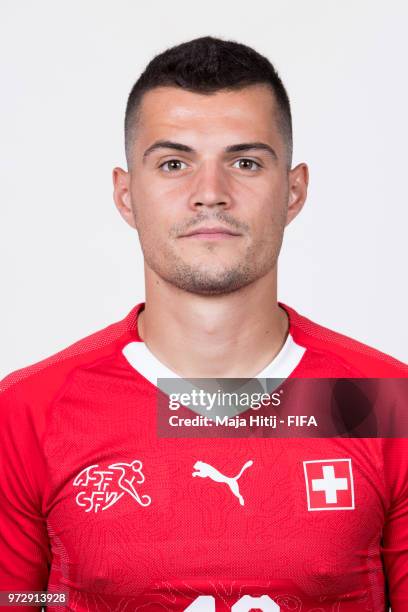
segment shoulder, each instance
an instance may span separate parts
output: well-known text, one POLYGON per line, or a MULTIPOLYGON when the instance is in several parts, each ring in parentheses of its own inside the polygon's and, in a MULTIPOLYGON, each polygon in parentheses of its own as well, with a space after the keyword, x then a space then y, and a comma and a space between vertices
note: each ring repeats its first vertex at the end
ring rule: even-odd
POLYGON ((408 377, 408 365, 374 348, 338 332, 318 324, 312 321, 285 304, 280 303, 281 307, 287 312, 290 324, 290 332, 295 342, 306 348, 305 353, 299 368, 300 375, 319 375, 312 372, 314 368, 318 371, 322 371, 324 376, 382 377, 408 377), (306 374, 307 369, 313 373, 306 374))
POLYGON ((9 373, 0 382, 0 403, 3 413, 5 407, 11 405, 17 410, 16 404, 22 405, 34 398, 37 406, 48 403, 62 388, 72 372, 78 368, 87 367, 100 360, 108 357, 117 350, 121 343, 133 340, 135 335, 137 315, 143 303, 135 306, 124 318, 77 341, 54 354, 47 357, 35 363, 9 373))

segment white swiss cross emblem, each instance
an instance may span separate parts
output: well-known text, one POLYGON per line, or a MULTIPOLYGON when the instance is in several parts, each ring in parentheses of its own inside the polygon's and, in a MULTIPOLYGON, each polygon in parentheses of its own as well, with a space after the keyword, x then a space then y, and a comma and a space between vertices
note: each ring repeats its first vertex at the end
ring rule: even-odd
POLYGON ((308 511, 334 510, 351 510, 355 509, 354 496, 354 490, 351 459, 335 459, 304 461, 303 464, 305 477, 308 511))

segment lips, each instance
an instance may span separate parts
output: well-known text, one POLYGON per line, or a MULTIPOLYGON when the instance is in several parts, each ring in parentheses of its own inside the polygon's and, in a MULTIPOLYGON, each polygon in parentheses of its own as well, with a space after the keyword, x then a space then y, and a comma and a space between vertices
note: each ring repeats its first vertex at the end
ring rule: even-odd
POLYGON ((183 235, 182 237, 185 237, 197 235, 224 235, 237 236, 241 234, 234 232, 228 228, 221 226, 217 226, 215 227, 203 227, 197 228, 188 233, 183 235))

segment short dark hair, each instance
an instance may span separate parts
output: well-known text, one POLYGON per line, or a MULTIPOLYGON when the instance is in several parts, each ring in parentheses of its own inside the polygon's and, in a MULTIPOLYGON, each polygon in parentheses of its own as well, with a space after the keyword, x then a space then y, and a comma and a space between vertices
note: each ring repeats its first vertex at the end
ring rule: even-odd
POLYGON ((291 167, 293 142, 292 137, 292 122, 289 98, 285 88, 276 70, 269 60, 250 47, 233 41, 207 36, 188 41, 170 48, 159 54, 152 59, 134 85, 128 97, 125 116, 125 148, 128 165, 130 164, 130 155, 133 139, 133 133, 143 94, 152 89, 162 86, 176 86, 195 93, 210 94, 223 89, 230 90, 237 90, 249 85, 266 84, 270 86, 275 96, 278 114, 278 126, 287 146, 287 165, 291 167))

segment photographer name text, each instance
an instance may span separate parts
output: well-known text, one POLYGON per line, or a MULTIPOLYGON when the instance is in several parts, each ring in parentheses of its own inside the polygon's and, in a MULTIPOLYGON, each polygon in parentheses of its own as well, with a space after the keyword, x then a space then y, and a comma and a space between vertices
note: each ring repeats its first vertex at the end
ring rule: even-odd
POLYGON ((288 415, 283 419, 278 418, 274 415, 269 416, 251 415, 249 417, 241 416, 228 417, 228 416, 217 416, 213 419, 206 416, 198 415, 191 418, 180 417, 176 415, 172 415, 169 419, 169 424, 173 427, 205 427, 222 426, 230 428, 251 427, 267 427, 276 428, 282 425, 288 427, 317 427, 317 423, 316 418, 312 415, 288 415))

